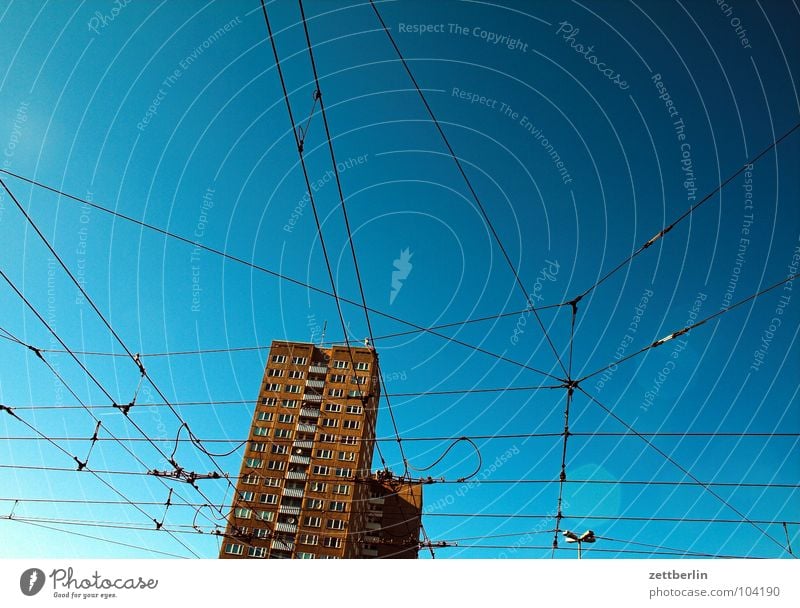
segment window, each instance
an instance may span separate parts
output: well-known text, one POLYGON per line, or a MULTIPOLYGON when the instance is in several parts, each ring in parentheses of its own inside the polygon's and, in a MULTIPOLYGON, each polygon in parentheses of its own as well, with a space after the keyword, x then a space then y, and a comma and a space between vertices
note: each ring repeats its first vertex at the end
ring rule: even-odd
POLYGON ((273 434, 275 438, 291 438, 292 434, 292 431, 288 429, 284 429, 276 428, 273 434))
POLYGON ((275 514, 273 511, 263 510, 258 512, 257 517, 260 521, 271 522, 274 518, 275 514))
POLYGON ((293 393, 300 393, 301 391, 301 385, 290 384, 286 386, 286 392, 293 393))
POLYGON ((352 382, 356 384, 361 385, 366 384, 367 378, 366 376, 355 376, 352 378, 352 382))
POLYGON ((270 536, 270 532, 268 529, 264 528, 256 528, 253 530, 253 534, 254 538, 267 538, 270 536))
POLYGON ((335 404, 329 403, 324 405, 324 410, 327 412, 341 412, 342 408, 343 407, 339 404, 335 404))
POLYGON ((339 477, 350 477, 352 473, 352 470, 348 468, 337 468, 334 470, 334 474, 339 477))
POLYGON ((332 443, 336 442, 336 435, 331 434, 321 433, 319 436, 319 442, 326 443, 324 442, 332 443))
POLYGON ((292 379, 300 379, 304 378, 304 372, 297 370, 292 370, 288 372, 288 377, 292 379))
POLYGON ((327 466, 315 465, 312 469, 312 473, 316 475, 328 475, 329 469, 327 466))
POLYGON ((332 419, 324 418, 322 421, 322 426, 324 427, 328 427, 333 428, 338 427, 338 420, 336 419, 332 419))
POLYGON ((316 457, 324 459, 331 459, 332 457, 332 450, 327 450, 320 449, 316 451, 316 457))
POLYGON ((269 398, 262 398, 261 400, 261 404, 263 405, 270 406, 274 406, 278 403, 276 398, 271 397, 269 398))
POLYGON ((345 484, 337 484, 334 486, 333 493, 335 494, 346 495, 350 494, 349 493, 350 486, 345 484))
POLYGON ((356 445, 358 441, 357 437, 353 436, 342 436, 341 439, 341 443, 344 445, 356 445))
POLYGON ((351 414, 362 414, 363 412, 363 406, 349 405, 346 408, 346 413, 351 414))
POLYGON ((356 364, 355 369, 361 371, 365 371, 369 369, 369 363, 367 362, 356 362, 356 364))
POLYGON ((281 384, 273 383, 269 383, 265 385, 265 390, 268 391, 280 391, 281 389, 281 384))
POLYGON ((281 461, 269 460, 267 468, 273 470, 283 471, 286 466, 285 462, 281 461))
POLYGON ((260 477, 253 473, 249 473, 242 477, 242 484, 253 485, 259 483, 260 477))
POLYGON ((306 365, 307 363, 307 358, 305 357, 292 357, 292 363, 296 365, 306 365))
POLYGON ((279 414, 278 418, 278 422, 283 423, 293 423, 294 421, 294 415, 288 414, 279 414))
POLYGON ((327 484, 323 482, 319 482, 315 481, 316 482, 312 482, 310 486, 310 490, 314 492, 325 492, 326 490, 327 484))
POLYGON ((359 398, 363 396, 362 392, 359 390, 352 390, 348 391, 348 397, 351 398, 359 398))
POLYGON ((275 363, 285 363, 287 359, 285 355, 274 355, 271 360, 275 363))
POLYGON ((254 492, 250 491, 246 491, 241 493, 241 500, 244 501, 252 501, 254 498, 254 492))
POLYGON ((233 555, 243 555, 243 545, 239 544, 231 543, 227 543, 225 546, 225 553, 233 555))
POLYGON ((344 461, 350 462, 355 461, 356 454, 355 452, 339 451, 338 454, 338 459, 344 461))
POLYGON ((341 530, 345 528, 345 524, 344 520, 333 519, 329 519, 326 524, 328 529, 341 530))
POLYGON ((269 428, 267 427, 260 426, 256 426, 253 431, 254 436, 264 437, 269 435, 269 428))
POLYGON ((299 535, 298 540, 299 544, 314 545, 318 545, 318 536, 310 534, 304 533, 299 535))
POLYGON ((288 452, 288 446, 284 445, 273 445, 271 450, 272 454, 287 454, 288 452))
POLYGON ((248 557, 261 558, 265 557, 266 553, 266 549, 263 547, 252 547, 252 546, 248 548, 248 557))
POLYGON ((251 444, 250 449, 254 452, 264 452, 267 444, 262 442, 255 442, 251 444))
POLYGON ((313 510, 319 510, 323 508, 323 501, 320 499, 313 498, 315 499, 306 499, 306 508, 313 510))
POLYGON ((278 496, 274 494, 260 494, 260 502, 264 504, 277 504, 278 500, 278 496))
POLYGON ((316 555, 312 553, 302 552, 297 552, 296 554, 296 558, 299 559, 315 559, 316 555))
POLYGON ((284 370, 280 369, 269 369, 267 373, 268 377, 282 377, 284 373, 284 370))
POLYGON ((345 383, 346 381, 346 375, 342 374, 332 374, 330 377, 330 382, 337 383, 345 383))
POLYGON ((293 399, 286 399, 282 401, 282 406, 285 408, 293 409, 297 407, 298 403, 298 401, 293 399))
POLYGON ((329 389, 328 392, 328 396, 333 397, 342 397, 344 393, 342 389, 337 388, 333 389, 329 389))
POLYGON ((321 525, 321 517, 312 516, 306 516, 303 520, 303 525, 307 527, 315 528, 319 528, 321 525))
POLYGON ((234 512, 235 517, 243 519, 249 519, 252 514, 252 510, 248 508, 244 507, 237 507, 234 512))
POLYGON ((246 458, 245 461, 246 466, 252 468, 261 468, 263 463, 262 459, 256 458, 246 458))
POLYGON ((329 508, 331 511, 344 512, 346 509, 346 503, 341 501, 331 501, 329 504, 329 508))
POLYGON ((347 369, 349 365, 347 361, 339 360, 333 362, 333 367, 337 369, 347 369))
POLYGON ((273 420, 273 415, 272 413, 264 412, 259 412, 258 416, 257 417, 258 421, 266 421, 268 422, 273 420))
POLYGON ((281 483, 281 479, 277 478, 270 477, 266 477, 264 480, 264 484, 263 485, 267 487, 280 487, 281 483))
POLYGON ((341 548, 341 538, 327 537, 323 537, 323 546, 329 548, 341 548))
POLYGON ((356 429, 360 428, 360 421, 356 420, 344 420, 343 423, 343 428, 348 429, 356 429))

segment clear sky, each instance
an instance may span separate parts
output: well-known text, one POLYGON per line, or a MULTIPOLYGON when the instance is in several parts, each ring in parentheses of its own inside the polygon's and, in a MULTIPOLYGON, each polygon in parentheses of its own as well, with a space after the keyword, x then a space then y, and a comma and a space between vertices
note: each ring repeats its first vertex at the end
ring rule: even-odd
MULTIPOLYGON (((578 296, 794 125, 800 116, 796 84, 800 14, 789 2, 380 2, 378 7, 462 164, 492 224, 490 229, 368 3, 309 0, 305 6, 367 302, 373 308, 423 327, 525 309, 525 298, 492 233, 492 227, 536 306, 562 303, 578 296)), ((326 291, 330 286, 259 2, 34 2, 0 0, 0 140, 3 168, 326 291)), ((599 538, 587 557, 642 557, 660 553, 786 557, 784 527, 744 521, 800 522, 800 404, 797 400, 799 295, 790 282, 583 383, 573 398, 561 529, 594 530, 599 538), (700 434, 636 437, 620 420, 640 433, 700 434)), ((227 453, 246 437, 267 351, 230 349, 268 345, 272 339, 310 341, 327 321, 326 340, 343 339, 332 298, 49 192, 4 173, 2 178, 133 353, 223 349, 216 353, 143 357, 148 373, 201 440, 210 452, 227 453)), ((385 382, 410 464, 420 469, 439 458, 454 436, 518 435, 477 439, 483 462, 473 484, 426 485, 424 527, 432 540, 460 544, 437 550, 437 558, 550 557, 562 456, 565 390, 474 391, 561 383, 529 368, 565 377, 535 317, 530 312, 439 330, 462 343, 420 333, 376 340, 385 382), (407 393, 470 389, 469 393, 403 397, 407 393)), ((151 530, 164 515, 168 484, 176 491, 163 526, 182 532, 213 529, 213 512, 177 504, 206 502, 192 487, 146 476, 98 475, 140 506, 95 503, 123 499, 91 473, 21 467, 76 468, 72 455, 85 460, 95 423, 78 403, 31 350, 0 339, 0 402, 64 447, 68 455, 34 436, 20 420, 0 411, 0 513, 31 522, 0 520, 0 557, 94 557, 217 556, 218 537, 151 530), (125 546, 52 530, 109 538, 125 546), (104 528, 108 521, 138 529, 104 528)), ((797 170, 800 135, 797 131, 577 304, 571 377, 580 378, 796 273, 800 230, 797 170)), ((0 267, 72 350, 124 353, 5 192, 0 195, 0 267)), ((320 114, 312 112, 314 84, 297 3, 267 4, 295 116, 308 124, 305 153, 338 289, 348 300, 360 299, 320 114)), ((114 408, 93 409, 107 430, 123 439, 143 465, 112 440, 96 442, 88 468, 131 472, 167 467, 157 450, 138 435, 134 423, 171 454, 180 422, 149 384, 142 385, 129 421, 114 408)), ((29 345, 58 349, 55 339, 6 283, 1 283, 0 325, 29 345)), ((87 354, 80 359, 118 403, 128 403, 137 389, 139 370, 129 358, 87 354)), ((85 403, 106 407, 110 402, 67 354, 45 352, 45 357, 85 403)), ((538 313, 564 365, 569 361, 571 310, 568 305, 538 313)), ((461 443, 427 474, 452 481, 470 474, 478 466, 474 450, 461 443)), ((175 456, 186 469, 207 472, 215 465, 191 444, 181 442, 175 456)), ((353 340, 368 334, 360 309, 342 305, 353 340)), ((223 481, 200 481, 200 490, 218 504, 231 498, 223 481)), ((373 313, 375 336, 407 331, 409 326, 373 313)), ((395 473, 403 469, 396 443, 386 440, 382 451, 395 473)), ((394 431, 383 401, 377 435, 391 440, 394 431)), ((239 450, 215 461, 235 476, 242 456, 239 450)), ((800 524, 788 523, 788 536, 800 549, 800 524)))

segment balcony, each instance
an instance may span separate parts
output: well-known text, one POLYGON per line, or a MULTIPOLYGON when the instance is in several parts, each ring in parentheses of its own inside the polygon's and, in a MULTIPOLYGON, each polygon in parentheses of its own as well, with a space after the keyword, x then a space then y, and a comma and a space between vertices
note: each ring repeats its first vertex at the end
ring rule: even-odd
POLYGON ((293 443, 293 449, 301 448, 312 449, 313 447, 313 441, 299 440, 298 440, 293 443))
POLYGON ((306 480, 307 476, 306 472, 302 471, 288 471, 286 477, 287 479, 292 480, 306 480))
POLYGON ((302 407, 301 410, 300 415, 306 417, 318 418, 320 414, 320 409, 302 407))
POLYGON ((384 497, 370 497, 369 499, 369 503, 373 505, 383 505, 385 501, 384 497))
POLYGON ((312 374, 323 374, 323 375, 327 374, 328 369, 327 366, 321 365, 311 365, 309 368, 309 373, 312 374))
POLYGON ((296 533, 297 529, 297 523, 282 523, 280 522, 275 525, 275 532, 293 533, 291 534, 296 533))
POLYGON ((282 514, 298 516, 300 513, 300 507, 289 506, 281 505, 279 508, 278 512, 282 514))
MULTIPOLYGON (((297 431, 300 432, 315 433, 317 428, 316 424, 308 424, 300 423, 297 427, 297 431)), ((317 410, 317 414, 319 413, 317 410)))
MULTIPOLYGON (((378 551, 374 549, 362 549, 361 551, 361 555, 367 557, 377 557, 378 555, 378 551)), ((277 541, 273 541, 273 543, 275 542, 277 541)))
MULTIPOLYGON (((292 454, 288 462, 298 464, 303 464, 307 465, 310 464, 310 456, 305 456, 292 454)), ((295 478, 290 477, 291 480, 295 478)))
POLYGON ((287 497, 302 498, 304 494, 304 489, 288 488, 283 489, 283 496, 287 497))
POLYGON ((303 397, 303 400, 309 402, 321 402, 322 400, 322 395, 318 394, 310 393, 305 393, 303 397))
POLYGON ((274 539, 271 544, 272 549, 280 550, 285 551, 292 551, 294 548, 294 543, 291 541, 287 541, 278 539, 274 539))
POLYGON ((318 389, 320 389, 324 388, 324 384, 325 384, 324 380, 312 379, 308 379, 306 382, 306 387, 318 389))
POLYGON ((372 522, 368 521, 366 524, 366 529, 369 530, 377 530, 381 529, 381 524, 378 522, 372 522))

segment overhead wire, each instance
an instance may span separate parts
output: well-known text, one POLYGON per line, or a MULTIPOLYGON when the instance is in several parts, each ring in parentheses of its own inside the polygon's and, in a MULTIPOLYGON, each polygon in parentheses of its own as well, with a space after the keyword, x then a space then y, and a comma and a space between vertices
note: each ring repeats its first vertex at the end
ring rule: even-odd
POLYGON ((713 197, 749 167, 757 162, 800 127, 798 122, 780 137, 776 139, 764 149, 718 185, 699 201, 690 207, 675 220, 642 245, 616 266, 604 275, 591 286, 579 295, 577 299, 583 298, 643 252, 667 234, 677 225, 713 197))
POLYGON ((536 307, 531 304, 531 294, 525 287, 504 245, 460 160, 443 129, 400 49, 380 13, 374 1, 370 0, 370 4, 388 39, 417 93, 449 153, 452 158, 483 218, 515 279, 515 283, 521 291, 525 300, 529 305, 528 310, 533 313, 541 329, 548 344, 564 374, 567 375, 567 369, 564 365, 558 352, 554 345, 540 316, 536 307))

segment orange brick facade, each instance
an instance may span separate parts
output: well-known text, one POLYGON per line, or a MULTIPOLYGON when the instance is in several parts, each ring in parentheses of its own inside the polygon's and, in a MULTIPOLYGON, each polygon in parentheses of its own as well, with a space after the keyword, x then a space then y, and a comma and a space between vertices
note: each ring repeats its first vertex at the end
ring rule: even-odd
POLYGON ((370 474, 380 390, 378 357, 373 348, 334 346, 326 350, 311 344, 273 341, 270 352, 237 484, 237 490, 220 552, 220 558, 333 558, 416 557, 422 500, 421 485, 378 479, 370 474))

